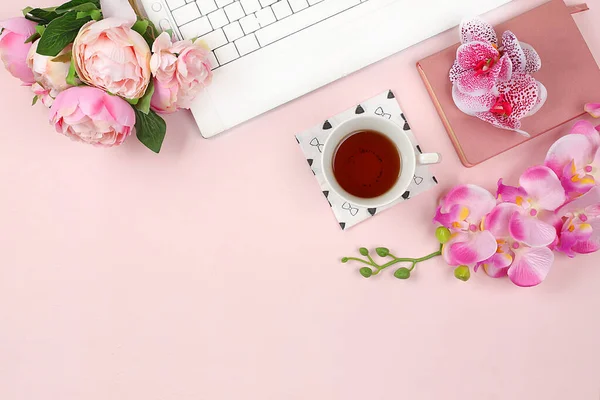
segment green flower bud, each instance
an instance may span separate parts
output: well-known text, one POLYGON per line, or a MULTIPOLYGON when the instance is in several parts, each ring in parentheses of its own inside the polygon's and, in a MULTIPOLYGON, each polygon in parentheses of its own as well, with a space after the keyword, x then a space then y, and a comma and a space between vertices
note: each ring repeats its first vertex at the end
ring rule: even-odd
POLYGON ((410 270, 406 268, 402 267, 404 268, 399 268, 399 269, 395 271, 394 276, 399 279, 409 279, 411 274, 410 270))
POLYGON ((359 271, 362 276, 366 278, 368 278, 372 276, 373 272, 370 268, 366 267, 364 267, 359 270, 359 271))
POLYGON ((450 239, 451 237, 451 233, 449 229, 445 227, 441 226, 443 227, 438 227, 435 233, 436 237, 439 242, 439 243, 443 244, 447 243, 450 239))
POLYGON ((376 253, 381 257, 385 257, 389 255, 389 249, 384 247, 380 247, 376 248, 376 253))
POLYGON ((346 257, 343 257, 341 260, 342 263, 346 263, 350 260, 346 257))
POLYGON ((362 246, 359 250, 359 253, 363 256, 367 256, 369 253, 368 249, 367 249, 363 247, 362 246))
POLYGON ((464 265, 462 265, 457 267, 454 271, 454 276, 458 279, 465 282, 469 280, 470 278, 470 268, 464 265))

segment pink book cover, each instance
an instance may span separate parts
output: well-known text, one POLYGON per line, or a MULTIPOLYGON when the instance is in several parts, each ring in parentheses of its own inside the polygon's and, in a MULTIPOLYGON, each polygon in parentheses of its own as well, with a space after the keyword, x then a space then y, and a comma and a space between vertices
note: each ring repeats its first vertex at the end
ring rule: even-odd
MULTIPOLYGON (((521 41, 531 44, 538 52, 542 61, 542 68, 532 75, 548 89, 548 98, 546 104, 535 115, 523 119, 521 129, 529 133, 532 138, 543 134, 584 114, 583 107, 585 103, 597 101, 600 90, 600 71, 586 43, 572 17, 572 13, 587 10, 585 5, 567 7, 562 0, 553 0, 495 27, 499 37, 505 30, 511 30, 521 41)), ((476 118, 462 113, 454 104, 452 98, 452 85, 449 79, 449 72, 456 55, 458 44, 417 62, 417 67, 459 156, 464 166, 471 167, 529 140, 515 132, 496 128, 476 118)))

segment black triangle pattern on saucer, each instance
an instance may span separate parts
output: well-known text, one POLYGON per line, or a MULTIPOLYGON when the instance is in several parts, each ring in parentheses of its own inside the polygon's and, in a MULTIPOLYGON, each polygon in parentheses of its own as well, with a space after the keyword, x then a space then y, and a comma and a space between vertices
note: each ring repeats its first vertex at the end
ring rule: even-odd
POLYGON ((371 216, 374 216, 376 214, 377 210, 377 208, 368 208, 368 211, 371 216))
POLYGON ((410 191, 406 191, 402 196, 403 199, 408 200, 410 197, 410 191))
POLYGON ((331 208, 332 207, 333 207, 332 203, 328 200, 329 192, 330 191, 324 191, 322 192, 325 197, 327 200, 331 208))
POLYGON ((438 184, 438 181, 436 177, 434 175, 432 178, 435 183, 438 184))
POLYGON ((332 128, 332 126, 330 122, 328 121, 330 120, 326 120, 323 125, 323 129, 326 130, 328 130, 332 128))
POLYGON ((344 230, 346 225, 346 223, 342 222, 339 223, 339 224, 342 230, 344 230))
POLYGON ((420 154, 421 153, 422 155, 422 151, 420 146, 418 144, 416 147, 420 154))
POLYGON ((406 118, 404 114, 405 113, 401 113, 401 116, 404 121, 404 123, 403 130, 406 131, 411 129, 409 123, 408 123, 406 118))
POLYGON ((387 95, 387 98, 390 99, 394 99, 395 97, 394 93, 390 90, 387 95))
POLYGON ((297 143, 300 144, 300 142, 297 136, 295 136, 297 143))
POLYGON ((355 114, 363 114, 365 112, 364 108, 360 105, 358 105, 355 111, 355 114))

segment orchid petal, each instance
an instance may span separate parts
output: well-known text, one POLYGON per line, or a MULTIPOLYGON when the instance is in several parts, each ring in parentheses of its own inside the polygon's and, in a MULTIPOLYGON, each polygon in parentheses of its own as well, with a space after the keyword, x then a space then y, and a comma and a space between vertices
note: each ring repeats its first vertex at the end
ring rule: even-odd
POLYGON ((562 207, 558 209, 556 213, 560 216, 566 216, 577 212, 582 213, 586 213, 589 208, 597 207, 600 203, 600 187, 596 186, 589 191, 585 194, 569 202, 562 207))
POLYGON ((447 263, 452 266, 465 265, 471 265, 490 258, 497 250, 497 243, 493 235, 488 231, 459 234, 443 246, 442 254, 447 263))
POLYGON ((530 45, 524 42, 520 42, 520 45, 524 53, 526 61, 525 69, 525 73, 530 74, 534 73, 541 69, 542 63, 541 59, 539 55, 535 49, 530 45))
POLYGON ((519 212, 521 208, 515 204, 509 203, 501 203, 494 208, 485 218, 484 228, 492 233, 497 239, 509 237, 510 234, 509 229, 509 223, 512 216, 515 212, 519 212))
POLYGON ((464 69, 460 67, 456 60, 455 60, 449 74, 450 80, 453 83, 457 80, 459 76, 463 74, 465 71, 464 69))
POLYGON ((596 218, 591 220, 586 224, 580 224, 580 229, 585 229, 585 232, 590 234, 588 239, 584 240, 579 240, 572 248, 576 253, 581 254, 588 254, 596 252, 600 249, 600 218, 596 218), (581 226, 586 225, 588 226, 581 226))
POLYGON ((554 260, 554 256, 551 250, 545 247, 540 248, 530 248, 521 250, 517 252, 513 263, 508 270, 508 275, 511 281, 518 286, 525 287, 529 287, 537 285, 543 281, 547 277, 554 260))
POLYGON ((440 203, 442 213, 448 213, 456 205, 464 206, 470 211, 467 220, 475 224, 479 224, 483 217, 495 207, 496 201, 490 192, 476 185, 466 184, 468 185, 460 185, 455 187, 447 193, 440 203))
POLYGON ((596 118, 600 118, 600 103, 586 103, 584 107, 585 112, 589 113, 592 117, 596 118))
POLYGON ((560 181, 554 171, 545 166, 536 166, 528 169, 523 174, 519 180, 520 185, 535 202, 538 207, 542 209, 551 211, 555 210, 564 204, 566 200, 565 192, 560 181))
POLYGON ((505 253, 495 253, 489 260, 485 261, 482 265, 487 275, 493 278, 498 278, 502 277, 507 276, 507 272, 509 268, 513 261, 512 255, 505 253))
POLYGON ((509 224, 509 231, 512 238, 529 246, 534 247, 538 247, 547 246, 554 242, 557 235, 555 228, 551 225, 534 217, 526 216, 520 213, 514 213, 511 218, 509 224))
POLYGON ((514 73, 526 73, 526 68, 527 62, 525 54, 522 48, 520 43, 515 35, 510 31, 505 31, 502 36, 502 46, 505 52, 511 60, 512 64, 512 68, 514 73))
POLYGON ((496 33, 493 27, 487 22, 479 18, 474 18, 469 20, 463 20, 460 25, 460 35, 462 43, 467 43, 475 41, 481 41, 491 43, 497 45, 498 41, 496 33))
POLYGON ((515 66, 513 60, 513 76, 511 80, 507 82, 498 82, 497 86, 499 93, 504 95, 507 101, 511 104, 512 108, 511 118, 519 120, 531 112, 538 103, 539 90, 538 83, 533 77, 524 74, 516 75, 515 66))
POLYGON ((477 41, 472 42, 461 45, 457 50, 456 60, 460 67, 464 69, 471 69, 476 67, 482 60, 493 59, 497 58, 500 55, 497 49, 489 43, 477 41))
POLYGON ((592 154, 600 147, 600 134, 591 122, 585 120, 581 120, 574 124, 570 131, 571 134, 580 134, 585 136, 589 141, 592 148, 592 154))
POLYGON ((546 156, 545 165, 551 169, 558 176, 562 176, 565 169, 573 162, 578 166, 587 165, 592 157, 591 150, 588 139, 584 135, 576 134, 571 134, 559 138, 550 148, 546 156))
POLYGON ((526 116, 531 116, 538 112, 543 106, 545 103, 547 99, 548 95, 547 89, 546 88, 541 82, 537 81, 538 90, 536 103, 526 116))
POLYGON ((486 112, 493 106, 497 97, 490 93, 487 93, 481 96, 474 96, 463 93, 460 91, 457 84, 453 85, 452 94, 454 102, 459 109, 465 114, 473 116, 477 114, 477 113, 486 112))
POLYGON ((506 185, 503 184, 503 179, 499 179, 497 186, 497 197, 500 202, 517 203, 517 198, 524 198, 527 196, 527 192, 523 188, 506 185))
POLYGON ((500 59, 498 62, 500 69, 498 76, 499 81, 508 81, 512 76, 513 69, 511 60, 510 59, 505 53, 500 59))

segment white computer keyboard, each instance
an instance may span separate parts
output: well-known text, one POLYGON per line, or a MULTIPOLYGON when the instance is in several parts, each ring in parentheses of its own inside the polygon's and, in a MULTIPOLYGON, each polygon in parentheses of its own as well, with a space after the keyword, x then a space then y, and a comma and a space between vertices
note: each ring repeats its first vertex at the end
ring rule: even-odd
POLYGON ((166 0, 178 33, 184 39, 198 38, 205 41, 212 50, 211 61, 214 69, 232 62, 275 42, 370 0, 206 0, 166 0))

